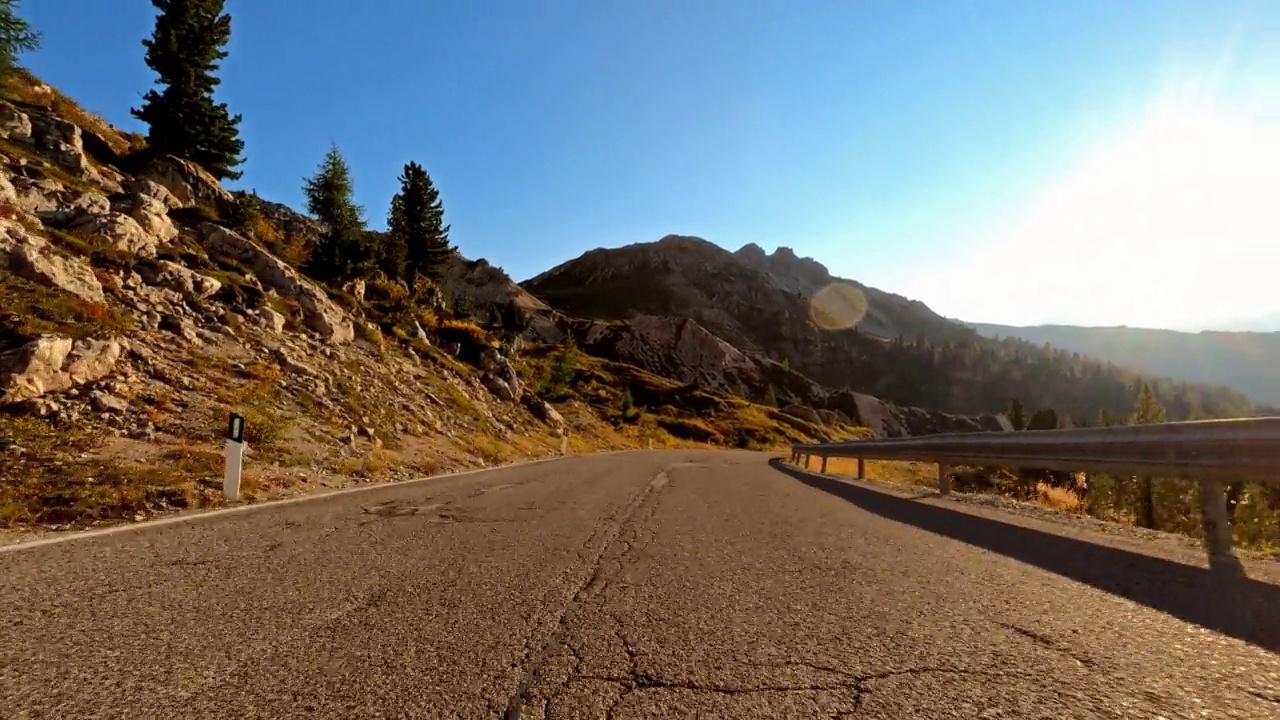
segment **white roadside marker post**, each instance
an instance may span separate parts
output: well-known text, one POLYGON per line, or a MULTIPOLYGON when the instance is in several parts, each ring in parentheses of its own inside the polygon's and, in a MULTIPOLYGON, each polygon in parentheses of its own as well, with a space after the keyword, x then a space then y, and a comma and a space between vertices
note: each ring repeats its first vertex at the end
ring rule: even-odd
POLYGON ((245 422, 243 417, 233 413, 229 419, 225 449, 225 465, 223 491, 225 500, 229 502, 236 501, 239 494, 242 466, 245 447, 243 436, 245 422))

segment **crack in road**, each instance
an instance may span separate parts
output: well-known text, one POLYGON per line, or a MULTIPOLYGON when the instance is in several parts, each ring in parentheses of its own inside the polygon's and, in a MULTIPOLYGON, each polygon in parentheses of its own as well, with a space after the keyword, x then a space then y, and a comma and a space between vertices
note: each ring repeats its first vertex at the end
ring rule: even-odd
POLYGON ((1011 623, 997 622, 999 626, 1042 646, 1066 656, 1087 668, 1096 668, 1098 662, 1042 634, 1011 623))
MULTIPOLYGON (((524 675, 515 692, 509 699, 503 715, 504 720, 518 720, 523 717, 527 707, 540 701, 544 715, 547 706, 581 669, 583 659, 572 643, 572 633, 569 623, 570 616, 601 596, 609 584, 605 568, 606 556, 622 534, 631 524, 643 506, 658 494, 669 480, 665 469, 653 477, 622 509, 596 528, 584 544, 588 562, 587 572, 561 607, 561 611, 543 632, 533 634, 542 638, 540 642, 531 638, 526 640, 519 664, 524 667, 524 675), (562 649, 573 655, 574 665, 568 676, 548 691, 542 693, 537 685, 544 680, 543 671, 562 649)), ((623 568, 624 562, 621 554, 612 564, 623 568)), ((640 520, 646 521, 654 512, 651 508, 640 520)), ((635 547, 626 540, 624 553, 635 547)))
MULTIPOLYGON (((771 663, 743 662, 744 666, 769 669, 803 668, 822 677, 792 681, 766 680, 737 684, 700 682, 692 679, 662 677, 642 667, 641 653, 622 616, 606 606, 607 598, 630 588, 624 573, 658 537, 648 525, 658 506, 658 493, 668 483, 668 468, 656 476, 622 508, 594 529, 579 551, 587 566, 571 594, 560 606, 560 612, 527 639, 515 666, 522 669, 522 677, 502 712, 504 720, 558 717, 560 698, 575 681, 613 684, 621 690, 606 708, 605 718, 614 720, 623 704, 637 692, 670 690, 731 696, 771 693, 847 693, 843 706, 831 715, 832 720, 856 717, 875 682, 903 676, 948 675, 1000 678, 1029 677, 1015 672, 935 666, 899 669, 873 673, 858 673, 818 662, 791 660, 771 663), (608 622, 625 656, 627 668, 622 673, 583 674, 585 659, 576 621, 593 615, 608 622)), ((1004 627, 1068 655, 1091 667, 1093 661, 1077 657, 1042 636, 1008 624, 1004 627)))
POLYGON ((838 710, 832 716, 832 720, 855 717, 861 708, 864 698, 875 691, 868 685, 877 681, 906 676, 945 675, 1030 679, 1035 677, 1030 674, 936 666, 909 668, 866 674, 855 673, 840 668, 804 661, 787 661, 779 663, 743 663, 750 666, 765 668, 803 667, 814 671, 845 677, 843 681, 826 683, 818 682, 799 683, 753 684, 739 686, 701 683, 692 680, 676 679, 661 679, 647 673, 633 671, 626 676, 592 675, 582 676, 576 679, 617 684, 624 690, 606 710, 606 720, 614 720, 617 709, 631 693, 646 690, 678 690, 728 696, 741 696, 769 693, 833 692, 850 691, 853 708, 849 710, 838 710))

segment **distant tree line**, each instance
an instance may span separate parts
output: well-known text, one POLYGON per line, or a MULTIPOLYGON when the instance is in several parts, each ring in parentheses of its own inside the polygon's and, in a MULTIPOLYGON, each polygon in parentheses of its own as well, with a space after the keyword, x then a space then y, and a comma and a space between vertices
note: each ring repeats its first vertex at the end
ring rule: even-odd
POLYGON ((1257 411, 1247 397, 1231 388, 1149 377, 1118 366, 1048 346, 1040 346, 1014 338, 994 340, 973 333, 936 342, 920 336, 911 342, 901 338, 886 343, 863 334, 847 333, 846 344, 849 348, 848 374, 863 379, 865 391, 901 404, 935 408, 957 413, 974 414, 1004 410, 1010 397, 1017 397, 1028 407, 1049 408, 1075 426, 1090 426, 1103 412, 1122 418, 1131 411, 1133 399, 1145 384, 1173 420, 1190 420, 1253 415, 1257 411))

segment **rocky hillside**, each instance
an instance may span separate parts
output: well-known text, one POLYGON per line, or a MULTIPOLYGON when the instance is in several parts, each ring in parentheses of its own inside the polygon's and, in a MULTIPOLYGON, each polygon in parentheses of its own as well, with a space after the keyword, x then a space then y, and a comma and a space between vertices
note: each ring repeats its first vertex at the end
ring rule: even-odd
POLYGON ((1030 407, 1050 407, 1081 422, 1092 422, 1103 407, 1120 417, 1130 410, 1139 381, 1149 381, 1175 417, 1222 417, 1249 414, 1253 408, 1247 397, 1233 390, 1151 377, 1066 352, 1049 350, 1025 342, 992 340, 939 316, 920 303, 831 276, 821 264, 783 249, 770 255, 751 245, 734 254, 700 238, 671 235, 654 242, 590 251, 521 284, 530 293, 564 314, 617 322, 634 322, 642 316, 686 318, 746 355, 782 363, 821 386, 880 397, 902 406, 917 406, 966 415, 1000 412, 1014 396, 1030 407))
POLYGON ((867 286, 854 280, 832 276, 826 267, 811 257, 799 257, 788 247, 779 247, 771 255, 752 242, 733 254, 740 262, 765 274, 778 286, 807 298, 820 297, 824 290, 840 289, 843 295, 854 297, 857 308, 862 310, 855 319, 858 329, 865 333, 889 339, 904 336, 911 338, 921 336, 938 341, 964 336, 963 328, 935 313, 922 302, 867 286))
POLYGON ((986 337, 1015 337, 1040 345, 1046 344, 1153 373, 1200 382, 1220 384, 1239 389, 1258 402, 1280 407, 1280 332, 1205 332, 1194 333, 1127 327, 1084 327, 1055 325, 1020 327, 986 324, 972 324, 973 328, 986 337))
POLYGON ((320 227, 285 206, 227 191, 197 165, 172 157, 149 155, 138 137, 121 133, 30 76, 22 73, 5 88, 0 115, 0 526, 83 524, 220 502, 221 436, 230 411, 245 415, 250 449, 244 490, 250 499, 373 480, 415 476, 557 453, 566 433, 572 450, 709 443, 742 447, 778 447, 788 442, 858 436, 852 415, 763 407, 727 392, 723 382, 691 383, 680 365, 682 345, 661 351, 662 335, 622 342, 604 358, 584 353, 570 341, 579 336, 587 348, 607 344, 607 332, 556 313, 488 263, 457 257, 441 283, 441 302, 426 308, 408 302, 403 284, 375 278, 333 288, 313 281, 300 270, 320 227))

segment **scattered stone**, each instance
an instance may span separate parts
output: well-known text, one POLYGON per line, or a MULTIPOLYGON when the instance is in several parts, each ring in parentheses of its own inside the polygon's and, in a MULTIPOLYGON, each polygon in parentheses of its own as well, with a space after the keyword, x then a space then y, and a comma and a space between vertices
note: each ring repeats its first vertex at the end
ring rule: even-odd
MULTIPOLYGON (((153 264, 145 263, 139 265, 141 276, 147 284, 169 288, 189 299, 204 299, 212 296, 220 290, 222 285, 220 281, 193 271, 181 265, 165 260, 159 260, 153 264)), ((218 321, 216 317, 211 322, 218 321)))
POLYGON ((532 414, 540 420, 555 428, 561 428, 565 425, 565 421, 562 415, 549 403, 545 400, 529 394, 525 399, 525 403, 532 414))
POLYGON ((260 310, 259 319, 263 327, 270 330, 275 333, 279 333, 283 332, 286 324, 286 319, 283 315, 268 307, 260 310))
POLYGON ((188 318, 171 313, 168 313, 161 316, 158 326, 158 329, 175 334, 194 344, 200 342, 199 337, 193 324, 188 318))
POLYGON ((96 391, 90 394, 90 402, 95 411, 106 413, 123 413, 128 410, 129 404, 127 400, 117 397, 106 392, 96 391))

